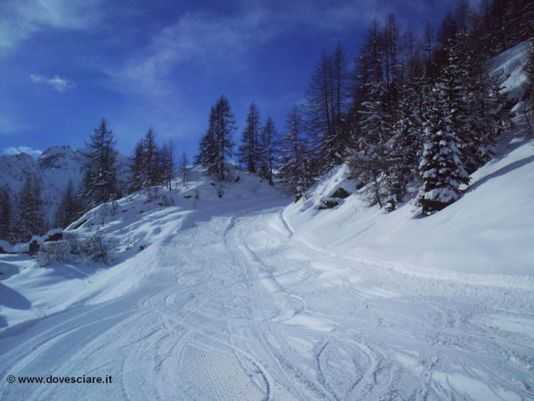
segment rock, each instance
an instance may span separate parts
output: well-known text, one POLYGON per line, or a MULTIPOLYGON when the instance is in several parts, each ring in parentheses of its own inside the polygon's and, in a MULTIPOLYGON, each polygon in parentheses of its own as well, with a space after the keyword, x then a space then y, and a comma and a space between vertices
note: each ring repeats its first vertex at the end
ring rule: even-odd
POLYGON ((352 194, 342 187, 340 187, 331 195, 332 198, 345 199, 349 197, 352 194))

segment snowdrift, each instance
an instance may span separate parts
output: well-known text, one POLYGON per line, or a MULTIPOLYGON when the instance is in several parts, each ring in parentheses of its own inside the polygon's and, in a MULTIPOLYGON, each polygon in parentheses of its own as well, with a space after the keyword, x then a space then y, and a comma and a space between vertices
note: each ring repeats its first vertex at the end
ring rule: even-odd
POLYGON ((194 168, 185 184, 178 180, 174 182, 172 191, 159 187, 150 188, 127 196, 114 202, 103 204, 89 211, 66 229, 65 238, 74 239, 79 243, 96 239, 102 242, 106 251, 105 260, 97 264, 89 254, 85 259, 76 254, 66 258, 66 263, 51 263, 44 267, 39 267, 39 260, 20 254, 0 254, 0 328, 55 313, 78 303, 96 304, 115 299, 138 287, 144 279, 158 269, 161 250, 171 242, 177 233, 193 228, 197 223, 223 215, 237 215, 241 211, 262 210, 268 205, 283 206, 289 202, 288 197, 254 176, 241 172, 234 172, 234 182, 217 183, 210 178, 203 169, 194 168))
POLYGON ((534 276, 534 141, 527 141, 505 156, 492 161, 475 173, 472 178, 472 183, 462 199, 435 215, 421 219, 415 218, 414 204, 408 204, 389 214, 374 207, 369 207, 360 193, 356 192, 337 208, 330 210, 319 210, 318 206, 325 195, 340 186, 350 186, 346 165, 337 169, 310 193, 308 198, 289 206, 284 213, 287 221, 298 237, 307 242, 335 253, 370 262, 390 262, 392 267, 414 272, 452 276, 450 272, 480 274, 519 275, 534 276))
MULTIPOLYGON (((287 223, 302 240, 333 253, 373 264, 389 264, 392 268, 407 272, 479 283, 483 281, 493 285, 515 285, 528 275, 525 286, 534 276, 534 141, 519 137, 524 134, 518 124, 497 149, 498 156, 473 174, 470 185, 462 199, 435 215, 422 219, 416 218, 413 203, 405 205, 389 214, 374 207, 368 207, 363 195, 354 188, 354 183, 349 180, 347 167, 343 166, 327 175, 304 199, 288 207, 284 212, 287 223), (330 210, 320 210, 322 205, 340 186, 354 194, 330 210)), ((490 73, 502 78, 504 89, 512 101, 518 102, 514 110, 520 108, 527 81, 523 69, 526 64, 529 42, 524 42, 495 57, 489 64, 490 73)))

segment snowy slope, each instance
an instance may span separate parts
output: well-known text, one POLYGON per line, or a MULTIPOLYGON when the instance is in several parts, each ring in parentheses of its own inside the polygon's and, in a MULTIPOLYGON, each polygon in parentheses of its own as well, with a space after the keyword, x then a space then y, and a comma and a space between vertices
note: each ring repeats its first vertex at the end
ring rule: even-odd
MULTIPOLYGON (((64 385, 12 384, 0 380, 1 399, 46 400, 97 399, 150 400, 251 400, 316 401, 361 400, 525 400, 533 398, 534 287, 525 281, 508 282, 506 287, 489 283, 442 280, 438 277, 417 277, 388 267, 355 259, 347 252, 337 254, 326 247, 344 232, 331 229, 343 222, 329 219, 329 226, 314 228, 296 220, 295 206, 287 207, 289 198, 245 173, 238 183, 226 184, 221 199, 211 181, 197 172, 188 186, 163 196, 134 195, 120 201, 114 215, 93 210, 73 225, 80 234, 101 233, 114 244, 114 267, 78 266, 56 266, 42 270, 30 267, 31 261, 0 258, 0 262, 19 266, 23 272, 0 282, 0 321, 5 328, 0 330, 0 375, 111 376, 114 382, 100 385, 64 385), (198 190, 199 199, 189 197, 198 190)), ((320 192, 327 193, 338 184, 326 183, 320 192)), ((322 210, 313 220, 339 212, 322 210)), ((479 180, 502 169, 498 163, 479 180)))
MULTIPOLYGON (((348 173, 346 165, 332 172, 310 192, 309 198, 289 207, 284 213, 288 222, 304 241, 362 261, 373 262, 407 272, 466 281, 476 281, 504 285, 522 281, 528 287, 534 278, 534 190, 534 142, 522 137, 520 128, 517 124, 514 131, 499 144, 497 157, 488 163, 472 176, 470 185, 462 199, 439 213, 424 219, 415 219, 413 203, 407 204, 390 214, 376 208, 369 208, 361 195, 356 194, 349 198, 338 209, 318 212, 317 205, 340 185, 354 193, 354 184, 347 179, 348 173)), ((523 72, 530 43, 524 42, 502 53, 490 62, 491 72, 505 79, 503 85, 510 97, 519 102, 525 89, 526 78, 523 72)))
POLYGON ((0 254, 0 272, 7 272, 0 284, 0 400, 77 400, 284 401, 415 400, 524 401, 534 399, 534 285, 533 222, 534 142, 516 138, 504 147, 502 155, 475 173, 470 189, 459 202, 426 219, 414 219, 410 204, 390 214, 367 206, 357 192, 335 209, 317 210, 318 205, 342 186, 351 192, 357 191, 344 166, 332 172, 304 199, 290 205, 287 196, 246 173, 237 181, 220 187, 197 169, 189 182, 170 193, 161 189, 135 194, 92 210, 69 227, 80 236, 101 235, 110 249, 110 266, 87 264, 61 264, 40 270, 31 258, 0 254), (111 376, 111 384, 10 384, 5 377, 48 376, 111 376))
POLYGON ((523 70, 527 63, 527 56, 529 49, 529 42, 523 42, 503 52, 491 60, 489 68, 492 75, 500 77, 504 79, 502 86, 506 93, 511 97, 520 100, 526 90, 527 78, 523 71, 523 70))
MULTIPOLYGON (((311 198, 288 207, 285 213, 289 223, 302 239, 310 243, 359 260, 386 262, 396 268, 419 273, 455 277, 464 277, 456 273, 467 273, 466 280, 475 280, 474 274, 482 274, 485 281, 491 280, 486 274, 496 275, 494 281, 504 284, 510 280, 517 280, 512 275, 530 276, 534 279, 534 197, 534 142, 530 140, 501 159, 492 161, 474 174, 470 188, 462 199, 439 213, 424 219, 414 219, 414 205, 408 204, 389 214, 376 208, 369 208, 361 195, 353 195, 335 210, 318 211, 316 207, 319 201, 322 188, 312 194, 311 198)), ((338 181, 346 172, 344 166, 328 181, 338 181)))
MULTIPOLYGON (((417 276, 392 268, 389 263, 368 262, 350 250, 354 239, 347 235, 361 217, 374 226, 388 226, 381 219, 402 223, 397 230, 413 229, 403 211, 387 216, 365 209, 352 196, 338 209, 312 213, 313 207, 299 212, 306 202, 288 206, 288 197, 245 173, 237 183, 225 184, 223 198, 218 197, 219 188, 198 170, 187 186, 180 186, 172 193, 136 194, 120 200, 114 211, 101 207, 89 212, 70 227, 81 235, 101 234, 112 247, 113 267, 59 265, 41 270, 31 266, 32 260, 3 256, 0 261, 22 271, 0 282, 0 362, 0 375, 111 376, 114 382, 100 385, 43 385, 0 382, 0 398, 29 400, 120 399, 133 401, 166 400, 336 401, 341 400, 525 400, 533 398, 534 284, 518 274, 504 286, 484 273, 472 282, 428 275, 417 276), (346 238, 349 245, 328 246, 346 238)), ((528 163, 511 170, 509 164, 530 157, 529 143, 479 174, 479 186, 473 192, 473 204, 486 188, 521 185, 528 163)), ((326 196, 340 184, 348 184, 339 170, 317 190, 326 196)), ((447 234, 448 220, 457 218, 458 210, 437 221, 432 217, 426 224, 447 234)))

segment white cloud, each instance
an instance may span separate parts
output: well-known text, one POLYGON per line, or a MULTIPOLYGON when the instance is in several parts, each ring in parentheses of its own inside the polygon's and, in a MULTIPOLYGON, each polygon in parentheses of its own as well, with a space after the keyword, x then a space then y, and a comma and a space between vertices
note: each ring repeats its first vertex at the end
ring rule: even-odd
POLYGON ((356 4, 352 2, 341 2, 335 6, 321 1, 298 1, 289 2, 278 8, 269 7, 260 1, 253 4, 249 3, 235 14, 222 15, 205 12, 187 13, 182 15, 172 24, 162 29, 154 35, 148 47, 140 51, 127 61, 123 68, 110 74, 117 81, 118 85, 143 93, 161 94, 171 90, 166 81, 175 67, 184 64, 193 64, 201 68, 208 67, 214 72, 219 68, 239 70, 247 68, 247 63, 244 57, 248 50, 255 49, 283 35, 305 28, 330 32, 339 32, 352 24, 367 23, 377 15, 390 10, 382 6, 379 11, 373 0, 362 0, 356 4))
POLYGON ((5 148, 2 152, 2 154, 7 155, 13 155, 20 154, 22 153, 27 154, 33 157, 38 157, 42 154, 42 150, 34 149, 30 147, 26 146, 17 146, 15 147, 11 147, 5 148))
POLYGON ((10 115, 5 113, 0 113, 0 136, 5 135, 10 135, 17 131, 27 129, 30 127, 27 123, 23 123, 15 119, 10 115))
POLYGON ((102 0, 2 0, 0 4, 0 51, 16 47, 22 41, 34 34, 46 28, 77 30, 87 29, 96 23, 100 18, 100 12, 97 6, 102 0))
POLYGON ((30 80, 34 83, 39 84, 43 84, 49 86, 58 92, 62 93, 72 88, 76 85, 71 81, 58 75, 51 76, 49 77, 37 74, 30 74, 30 80))
POLYGON ((266 24, 267 20, 266 15, 260 12, 256 12, 237 16, 223 16, 206 13, 184 14, 174 23, 164 28, 155 34, 149 46, 129 60, 120 71, 112 74, 122 85, 130 81, 137 90, 154 94, 166 93, 169 89, 165 82, 169 75, 175 67, 185 63, 192 64, 202 67, 208 65, 213 68, 217 68, 217 63, 225 63, 224 68, 241 68, 245 66, 237 62, 247 49, 265 42, 274 34, 273 29, 266 24))

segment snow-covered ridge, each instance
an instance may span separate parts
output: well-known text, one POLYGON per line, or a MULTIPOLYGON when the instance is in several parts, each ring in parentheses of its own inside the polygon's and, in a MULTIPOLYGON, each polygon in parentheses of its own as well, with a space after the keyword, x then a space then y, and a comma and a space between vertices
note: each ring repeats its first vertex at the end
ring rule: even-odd
MULTIPOLYGON (((463 198, 431 217, 417 219, 413 202, 404 205, 390 214, 375 207, 369 207, 362 192, 355 190, 355 183, 349 179, 349 168, 343 165, 326 175, 304 198, 284 211, 287 224, 302 241, 315 248, 371 266, 381 266, 412 274, 485 285, 534 288, 534 186, 534 141, 525 136, 519 123, 499 144, 496 157, 473 174, 463 198), (324 203, 340 186, 354 194, 339 202, 338 206, 329 210, 321 210, 324 203)), ((502 76, 504 87, 511 100, 517 102, 516 111, 520 105, 527 81, 524 72, 529 43, 524 42, 502 53, 489 62, 491 72, 502 76)))
MULTIPOLYGON (((53 224, 55 213, 70 180, 76 188, 80 186, 82 179, 85 157, 82 151, 66 146, 55 146, 47 149, 36 158, 24 153, 0 155, 0 187, 7 187, 12 197, 20 191, 28 175, 35 175, 40 179, 42 186, 42 196, 44 211, 49 223, 53 224)), ((119 155, 119 176, 124 178, 127 165, 127 158, 119 155)))
POLYGON ((389 265, 393 268, 411 273, 464 281, 481 281, 502 285, 518 285, 522 283, 534 288, 534 203, 534 186, 534 141, 527 141, 502 158, 494 160, 472 175, 472 183, 462 199, 435 215, 421 219, 415 218, 414 207, 410 202, 390 214, 368 205, 358 191, 337 208, 330 210, 317 210, 325 187, 335 188, 347 182, 347 169, 342 167, 306 198, 286 208, 285 215, 289 223, 302 240, 333 253, 372 264, 389 265), (530 281, 524 282, 524 276, 531 276, 530 281))

